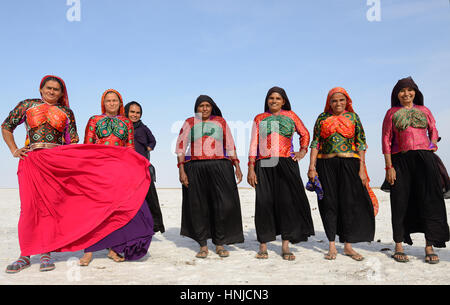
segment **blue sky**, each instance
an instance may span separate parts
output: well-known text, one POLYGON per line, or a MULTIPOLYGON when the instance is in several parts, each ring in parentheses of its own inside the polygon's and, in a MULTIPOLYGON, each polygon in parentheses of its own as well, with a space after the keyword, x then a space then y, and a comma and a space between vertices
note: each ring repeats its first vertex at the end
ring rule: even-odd
MULTIPOLYGON (((104 89, 113 88, 121 92, 126 102, 137 99, 144 107, 143 120, 153 132, 158 142, 151 159, 157 170, 157 187, 179 187, 178 172, 172 146, 178 132, 179 122, 193 115, 193 106, 198 94, 208 94, 216 101, 227 121, 244 126, 263 110, 264 98, 268 89, 275 85, 285 88, 293 107, 311 133, 315 120, 323 109, 327 93, 332 87, 341 86, 347 89, 366 131, 368 144, 367 165, 373 186, 380 186, 384 176, 384 163, 381 151, 381 122, 390 104, 390 94, 397 80, 410 75, 415 79, 425 97, 425 103, 435 115, 442 140, 438 154, 450 166, 450 25, 450 5, 448 0, 381 0, 380 22, 368 22, 366 15, 370 7, 365 0, 270 1, 266 0, 228 1, 205 0, 167 1, 133 0, 81 0, 81 21, 69 22, 65 16, 70 8, 64 0, 18 0, 0 2, 0 80, 2 96, 0 115, 1 122, 20 100, 39 97, 38 86, 43 75, 54 74, 63 78, 67 84, 71 107, 75 114, 80 138, 84 140, 84 129, 89 116, 100 113, 100 99, 104 89)), ((17 160, 12 158, 6 144, 0 146, 1 167, 0 188, 17 187, 17 160)), ((245 176, 249 137, 238 138, 238 152, 245 176)), ((15 131, 16 142, 21 143, 26 135, 22 126, 15 131)), ((304 183, 309 160, 308 155, 300 164, 304 183)), ((240 186, 248 186, 245 180, 240 186)))

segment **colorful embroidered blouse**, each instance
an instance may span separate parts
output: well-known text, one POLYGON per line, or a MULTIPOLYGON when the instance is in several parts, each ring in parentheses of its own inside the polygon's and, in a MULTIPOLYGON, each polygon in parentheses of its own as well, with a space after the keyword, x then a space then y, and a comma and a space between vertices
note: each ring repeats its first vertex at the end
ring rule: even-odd
POLYGON ((97 144, 110 145, 134 148, 134 131, 132 122, 127 118, 120 115, 113 117, 109 117, 105 115, 97 115, 91 117, 88 122, 85 131, 85 135, 84 144, 97 144))
POLYGON ((415 105, 410 109, 402 107, 394 107, 388 110, 383 122, 382 135, 382 148, 383 154, 393 154, 401 152, 405 152, 411 150, 430 150, 437 147, 431 141, 437 141, 439 136, 436 127, 434 118, 430 111, 427 107, 415 105))
POLYGON ((319 152, 318 158, 325 154, 349 154, 350 156, 359 158, 358 152, 366 150, 367 147, 365 133, 363 127, 357 114, 353 112, 346 112, 341 115, 334 115, 329 112, 322 112, 316 121, 314 129, 313 142, 312 140, 310 148, 317 148, 319 152))
POLYGON ((27 141, 32 149, 37 147, 41 144, 60 145, 67 144, 78 143, 79 139, 77 132, 75 119, 72 110, 65 106, 59 105, 50 105, 39 99, 29 99, 20 102, 10 113, 3 123, 1 127, 13 133, 16 127, 25 122, 27 133, 27 141))
POLYGON ((264 159, 274 157, 290 157, 294 156, 293 138, 295 131, 300 135, 299 144, 300 142, 300 147, 307 150, 310 138, 309 132, 308 131, 301 120, 293 111, 282 110, 278 115, 274 115, 269 112, 262 113, 256 116, 254 119, 251 137, 249 156, 249 161, 252 162, 259 159, 264 159))
POLYGON ((176 153, 178 156, 185 155, 185 161, 196 160, 221 159, 238 160, 235 146, 232 134, 225 120, 219 116, 211 116, 208 121, 203 122, 202 120, 196 117, 189 117, 184 123, 179 134, 176 145, 176 153))

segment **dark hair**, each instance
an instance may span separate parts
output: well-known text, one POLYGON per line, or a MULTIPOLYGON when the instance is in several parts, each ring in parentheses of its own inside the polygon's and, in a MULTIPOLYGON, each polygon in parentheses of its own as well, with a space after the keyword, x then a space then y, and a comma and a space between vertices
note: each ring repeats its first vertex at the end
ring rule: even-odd
POLYGON ((135 105, 139 107, 141 112, 141 116, 142 118, 142 114, 143 110, 142 107, 139 103, 135 101, 130 101, 132 102, 127 103, 124 108, 126 117, 128 117, 129 113, 129 110, 132 105, 135 105))
POLYGON ((64 92, 64 88, 65 89, 63 84, 58 78, 51 76, 46 78, 42 81, 42 83, 40 89, 42 89, 48 81, 55 81, 59 83, 61 91, 64 92))
POLYGON ((194 106, 194 113, 197 113, 197 109, 199 105, 203 102, 207 102, 212 106, 212 110, 211 115, 215 116, 219 116, 222 117, 222 114, 220 109, 217 105, 213 100, 212 98, 207 95, 200 95, 197 99, 194 106))
POLYGON ((265 102, 265 106, 264 111, 267 112, 269 111, 268 100, 271 94, 273 93, 277 93, 281 95, 285 103, 282 107, 283 110, 291 111, 291 105, 286 93, 284 89, 276 86, 269 89, 269 90, 266 96, 265 102))
POLYGON ((415 97, 413 101, 413 104, 423 106, 424 104, 424 98, 422 93, 419 89, 417 85, 414 81, 411 76, 407 77, 399 80, 393 89, 391 96, 391 107, 396 107, 401 106, 400 100, 398 99, 398 95, 400 91, 404 88, 412 88, 415 92, 415 97))

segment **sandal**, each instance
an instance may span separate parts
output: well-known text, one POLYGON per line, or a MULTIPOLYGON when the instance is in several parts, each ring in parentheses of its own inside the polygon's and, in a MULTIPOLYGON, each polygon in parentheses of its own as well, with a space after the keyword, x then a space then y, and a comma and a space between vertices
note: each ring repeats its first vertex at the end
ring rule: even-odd
POLYGON ((282 253, 282 256, 283 260, 294 261, 296 257, 295 256, 293 253, 289 252, 284 252, 286 253, 282 253))
POLYGON ((207 258, 208 254, 208 251, 202 250, 200 250, 196 255, 196 256, 194 257, 203 259, 207 258))
POLYGON ((337 252, 328 252, 325 256, 324 254, 324 258, 327 260, 336 260, 337 256, 337 252))
POLYGON ((404 252, 395 252, 391 257, 397 262, 404 263, 409 262, 409 259, 404 252), (404 258, 401 258, 402 257, 404 258))
POLYGON ((439 259, 438 255, 434 253, 430 253, 432 254, 426 254, 425 258, 425 262, 431 264, 435 264, 439 263, 440 260, 439 259), (436 257, 438 258, 434 260, 431 258, 436 257))
POLYGON ((93 258, 92 252, 91 254, 90 252, 90 257, 86 258, 85 259, 86 254, 87 254, 89 253, 85 253, 85 254, 79 261, 79 266, 83 267, 87 267, 92 262, 93 258))
POLYGON ((216 254, 220 255, 219 256, 219 257, 224 258, 229 257, 229 252, 227 250, 223 249, 218 249, 217 251, 216 249, 216 254))
POLYGON ((259 251, 255 257, 258 259, 268 259, 268 252, 266 251, 259 251))
POLYGON ((40 267, 39 271, 43 272, 48 271, 54 270, 55 268, 55 264, 54 264, 52 259, 50 253, 45 253, 47 254, 41 254, 40 261, 40 267))
POLYGON ((364 257, 360 254, 357 253, 353 254, 345 254, 344 252, 344 255, 349 257, 356 261, 363 261, 364 259, 364 257))
POLYGON ((126 261, 124 260, 126 259, 117 253, 113 251, 110 251, 107 256, 109 258, 113 260, 113 261, 118 263, 126 261))
POLYGON ((26 256, 20 256, 19 259, 12 263, 13 264, 8 265, 5 271, 7 273, 14 274, 12 273, 17 273, 31 266, 30 259, 30 257, 26 256))

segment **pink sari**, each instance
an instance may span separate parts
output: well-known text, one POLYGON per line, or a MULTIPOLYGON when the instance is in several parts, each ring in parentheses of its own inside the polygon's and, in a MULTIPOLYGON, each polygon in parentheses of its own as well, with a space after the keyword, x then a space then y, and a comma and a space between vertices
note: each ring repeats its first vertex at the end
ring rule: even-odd
POLYGON ((85 249, 101 240, 109 234, 127 224, 137 213, 145 199, 150 184, 149 161, 130 148, 96 145, 68 145, 49 149, 45 149, 29 152, 27 157, 19 162, 18 176, 20 189, 21 209, 19 223, 19 241, 22 255, 26 256, 49 252, 71 252, 85 249))

